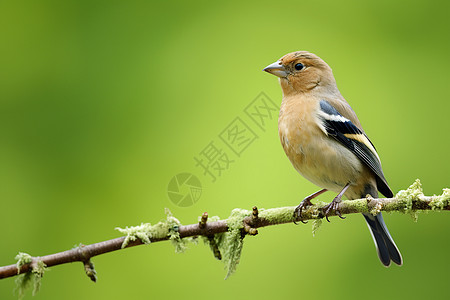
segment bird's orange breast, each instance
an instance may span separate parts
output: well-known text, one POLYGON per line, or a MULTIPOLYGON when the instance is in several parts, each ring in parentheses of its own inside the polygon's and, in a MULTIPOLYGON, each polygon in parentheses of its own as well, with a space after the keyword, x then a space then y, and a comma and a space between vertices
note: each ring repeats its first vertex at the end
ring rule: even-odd
POLYGON ((305 148, 311 144, 314 135, 323 135, 323 134, 317 124, 317 115, 310 113, 317 110, 318 105, 316 101, 309 101, 309 98, 299 99, 298 97, 284 98, 281 106, 278 124, 280 140, 284 150, 289 158, 296 168, 303 163, 305 154, 305 148))
POLYGON ((324 132, 322 122, 318 117, 319 103, 312 98, 306 96, 298 97, 284 98, 281 106, 278 125, 280 141, 287 156, 296 170, 307 179, 320 187, 335 191, 340 191, 348 182, 352 183, 356 182, 362 171, 363 166, 353 153, 324 132))

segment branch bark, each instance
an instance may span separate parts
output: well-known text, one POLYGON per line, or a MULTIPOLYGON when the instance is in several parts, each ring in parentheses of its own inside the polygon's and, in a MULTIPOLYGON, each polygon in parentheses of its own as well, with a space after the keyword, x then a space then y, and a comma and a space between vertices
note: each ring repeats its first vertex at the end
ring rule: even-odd
MULTIPOLYGON (((347 201, 343 201, 338 205, 342 215, 358 213, 371 213, 375 214, 381 211, 394 211, 413 214, 423 210, 450 210, 450 189, 444 189, 444 193, 439 196, 424 196, 421 190, 420 182, 416 181, 420 188, 412 186, 407 191, 400 191, 395 198, 382 198, 376 199, 370 198, 347 201)), ((74 262, 82 262, 85 266, 90 264, 90 259, 95 256, 114 251, 121 250, 126 237, 120 237, 113 239, 89 245, 82 245, 76 248, 62 252, 39 257, 32 257, 31 262, 23 264, 19 267, 15 264, 0 267, 0 279, 5 278, 32 271, 37 262, 41 261, 48 267, 74 262)), ((299 221, 293 218, 295 206, 258 210, 255 206, 252 211, 247 211, 239 221, 242 235, 254 235, 258 233, 257 228, 299 221)), ((211 239, 214 235, 230 231, 230 222, 236 222, 236 220, 229 219, 210 222, 206 222, 207 214, 205 213, 197 224, 175 226, 165 233, 148 237, 152 243, 171 239, 170 230, 178 232, 181 239, 189 237, 204 236, 211 239)), ((324 217, 322 208, 326 203, 320 202, 303 211, 302 220, 322 219, 324 217)), ((124 248, 132 247, 144 244, 139 238, 128 243, 124 248)), ((329 216, 336 216, 334 210, 329 216)), ((92 280, 96 280, 90 276, 92 280)))

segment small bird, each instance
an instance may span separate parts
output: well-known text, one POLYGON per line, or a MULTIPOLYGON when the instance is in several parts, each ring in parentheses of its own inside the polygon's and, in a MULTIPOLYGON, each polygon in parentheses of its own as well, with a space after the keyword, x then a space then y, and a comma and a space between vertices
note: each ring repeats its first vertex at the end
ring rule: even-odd
MULTIPOLYGON (((313 183, 323 189, 307 197, 295 208, 294 218, 302 221, 302 210, 311 204, 311 200, 328 190, 338 193, 331 203, 323 208, 327 221, 329 213, 334 210, 337 215, 342 218, 339 207, 343 194, 350 200, 363 198, 369 195, 374 198, 378 198, 378 190, 387 197, 392 197, 393 194, 384 176, 379 157, 374 146, 365 133, 355 113, 340 93, 331 69, 323 60, 314 54, 304 51, 298 51, 287 54, 277 61, 262 70, 277 76, 281 85, 283 96, 278 123, 280 141, 286 154, 294 167, 300 174, 313 183)), ((364 217, 367 223, 376 246, 378 255, 383 265, 388 267, 392 261, 398 265, 402 265, 402 257, 386 226, 381 213, 375 216, 363 213, 364 217)))

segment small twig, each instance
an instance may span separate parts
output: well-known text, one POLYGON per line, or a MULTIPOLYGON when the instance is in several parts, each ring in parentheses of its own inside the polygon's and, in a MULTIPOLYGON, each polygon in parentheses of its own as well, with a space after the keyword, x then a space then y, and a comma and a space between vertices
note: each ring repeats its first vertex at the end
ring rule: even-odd
POLYGON ((201 219, 199 223, 199 225, 200 229, 204 229, 206 226, 207 221, 208 217, 208 213, 206 212, 204 212, 201 217, 201 219))

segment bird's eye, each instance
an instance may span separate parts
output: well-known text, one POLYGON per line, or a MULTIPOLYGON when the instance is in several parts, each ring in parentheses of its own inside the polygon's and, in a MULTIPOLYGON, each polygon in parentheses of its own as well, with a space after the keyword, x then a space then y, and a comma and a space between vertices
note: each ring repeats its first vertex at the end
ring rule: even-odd
POLYGON ((295 64, 294 68, 297 70, 301 70, 305 67, 304 66, 302 63, 299 63, 295 64))

